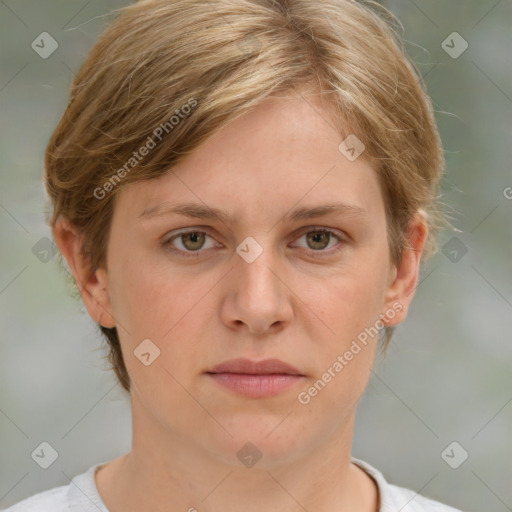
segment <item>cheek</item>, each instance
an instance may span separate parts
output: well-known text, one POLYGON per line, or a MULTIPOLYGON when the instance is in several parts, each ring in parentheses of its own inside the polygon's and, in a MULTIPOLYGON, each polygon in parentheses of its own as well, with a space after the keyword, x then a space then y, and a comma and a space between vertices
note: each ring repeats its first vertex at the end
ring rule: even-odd
MULTIPOLYGON (((193 279, 183 274, 179 275, 176 270, 159 268, 148 268, 142 273, 132 273, 132 278, 127 280, 123 288, 123 305, 122 310, 129 332, 123 341, 127 351, 133 352, 144 339, 151 339, 160 351, 156 366, 167 370, 182 381, 187 375, 187 363, 200 360, 201 342, 204 338, 204 322, 211 318, 212 313, 209 308, 206 312, 205 307, 209 302, 208 291, 213 294, 215 280, 206 276, 193 279)), ((160 378, 168 379, 169 375, 164 373, 160 378)), ((137 365, 135 370, 140 369, 137 365)))
POLYGON ((175 270, 171 272, 165 266, 155 265, 147 255, 143 254, 139 256, 133 254, 112 269, 115 289, 112 299, 114 313, 134 338, 145 337, 159 339, 174 326, 185 313, 186 306, 194 300, 196 290, 190 286, 189 282, 175 270))
POLYGON ((329 416, 336 418, 330 426, 334 428, 351 413, 364 392, 371 374, 378 345, 380 332, 378 320, 383 302, 383 294, 381 284, 372 276, 367 274, 360 277, 351 275, 340 279, 335 283, 331 282, 325 293, 316 296, 314 307, 321 308, 322 312, 319 316, 329 329, 323 329, 326 333, 321 337, 310 335, 312 342, 310 350, 318 370, 304 390, 306 394, 302 396, 305 401, 311 400, 310 411, 318 419, 329 416))
POLYGON ((346 340, 355 336, 364 329, 378 321, 384 303, 386 287, 386 269, 384 265, 380 265, 375 261, 370 265, 355 266, 345 270, 320 284, 314 280, 311 281, 309 289, 317 292, 310 295, 311 307, 330 329, 331 334, 335 333, 336 337, 346 340))
POLYGON ((317 317, 312 321, 321 327, 325 334, 320 337, 313 335, 315 329, 310 325, 310 339, 314 341, 311 350, 317 362, 318 373, 312 383, 314 387, 308 395, 315 403, 312 410, 323 411, 325 407, 338 409, 338 417, 345 416, 358 401, 366 388, 378 345, 381 325, 379 321, 384 303, 386 284, 386 258, 370 257, 361 257, 350 269, 346 269, 324 282, 322 286, 312 280, 310 284, 316 292, 311 298, 311 307, 323 322, 318 322, 317 317))
POLYGON ((204 330, 201 319, 203 309, 201 299, 212 286, 208 284, 209 279, 190 279, 173 271, 162 272, 162 268, 150 267, 146 266, 145 272, 136 272, 133 266, 123 270, 130 278, 125 280, 119 294, 123 298, 119 304, 128 332, 122 335, 122 343, 126 366, 134 383, 155 414, 167 409, 170 402, 176 407, 189 407, 186 401, 191 399, 183 390, 179 383, 187 386, 195 362, 199 360, 201 335, 204 330), (147 367, 141 359, 137 359, 137 353, 143 353, 139 348, 147 338, 155 345, 146 343, 144 352, 149 352, 152 361, 147 367), (158 355, 153 359, 153 353, 158 355))

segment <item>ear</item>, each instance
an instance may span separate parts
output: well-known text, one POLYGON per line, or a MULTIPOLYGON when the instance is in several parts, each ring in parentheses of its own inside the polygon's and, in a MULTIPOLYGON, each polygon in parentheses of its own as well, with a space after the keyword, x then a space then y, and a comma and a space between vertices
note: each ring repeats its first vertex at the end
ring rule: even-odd
POLYGON ((418 210, 413 219, 410 221, 406 235, 407 242, 402 251, 402 259, 398 266, 393 265, 390 274, 389 285, 385 295, 385 311, 389 311, 393 310, 395 313, 392 318, 384 313, 381 321, 387 326, 391 326, 399 324, 406 318, 410 304, 414 296, 420 272, 421 258, 428 233, 428 226, 426 213, 422 210, 418 210))
POLYGON ((53 230, 55 240, 72 273, 79 288, 82 299, 92 319, 102 326, 110 328, 117 326, 111 312, 111 306, 108 291, 108 285, 107 272, 103 269, 98 269, 91 273, 90 263, 88 259, 84 258, 81 251, 82 247, 83 238, 78 229, 71 224, 68 220, 63 217, 59 217, 53 230))

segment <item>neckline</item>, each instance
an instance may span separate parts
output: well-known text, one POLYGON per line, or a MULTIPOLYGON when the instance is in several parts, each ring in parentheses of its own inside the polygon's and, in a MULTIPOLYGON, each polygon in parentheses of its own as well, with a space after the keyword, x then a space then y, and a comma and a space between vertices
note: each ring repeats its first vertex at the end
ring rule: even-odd
MULTIPOLYGON (((68 500, 70 512, 109 512, 99 493, 96 483, 95 474, 103 466, 112 461, 106 460, 90 467, 86 472, 74 477, 69 485, 68 494, 68 500)), ((375 483, 377 488, 377 494, 379 506, 378 511, 383 512, 387 510, 388 498, 385 490, 387 483, 382 473, 368 463, 357 458, 351 456, 350 462, 362 469, 375 483)))

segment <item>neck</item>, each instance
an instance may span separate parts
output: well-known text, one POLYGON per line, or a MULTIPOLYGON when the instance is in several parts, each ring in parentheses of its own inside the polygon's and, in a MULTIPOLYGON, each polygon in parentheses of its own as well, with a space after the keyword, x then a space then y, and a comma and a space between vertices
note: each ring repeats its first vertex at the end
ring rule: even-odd
POLYGON ((182 511, 192 512, 237 511, 253 512, 264 510, 323 512, 329 511, 378 512, 378 494, 376 485, 368 475, 350 462, 351 442, 354 427, 355 413, 345 420, 339 430, 309 450, 285 459, 268 454, 251 467, 235 463, 205 449, 201 449, 182 438, 175 437, 158 422, 149 422, 146 414, 136 414, 134 409, 132 450, 126 455, 102 467, 96 474, 97 488, 110 512, 150 510, 157 512, 182 511))

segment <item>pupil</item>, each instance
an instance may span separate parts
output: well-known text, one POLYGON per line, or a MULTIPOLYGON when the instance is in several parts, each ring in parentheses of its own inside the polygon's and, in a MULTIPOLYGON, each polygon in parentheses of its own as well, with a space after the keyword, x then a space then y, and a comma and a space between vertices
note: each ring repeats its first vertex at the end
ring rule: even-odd
POLYGON ((196 250, 200 248, 202 244, 202 238, 201 233, 197 232, 192 232, 185 235, 184 234, 185 240, 185 246, 186 246, 191 250, 196 250), (191 245, 192 243, 192 247, 186 244, 187 240, 191 245))
POLYGON ((316 233, 311 236, 310 234, 310 239, 312 238, 313 245, 314 244, 320 243, 321 247, 319 248, 324 248, 326 245, 325 241, 326 242, 328 238, 329 233, 317 232, 313 232, 316 233), (322 237, 324 242, 322 245, 322 237))

